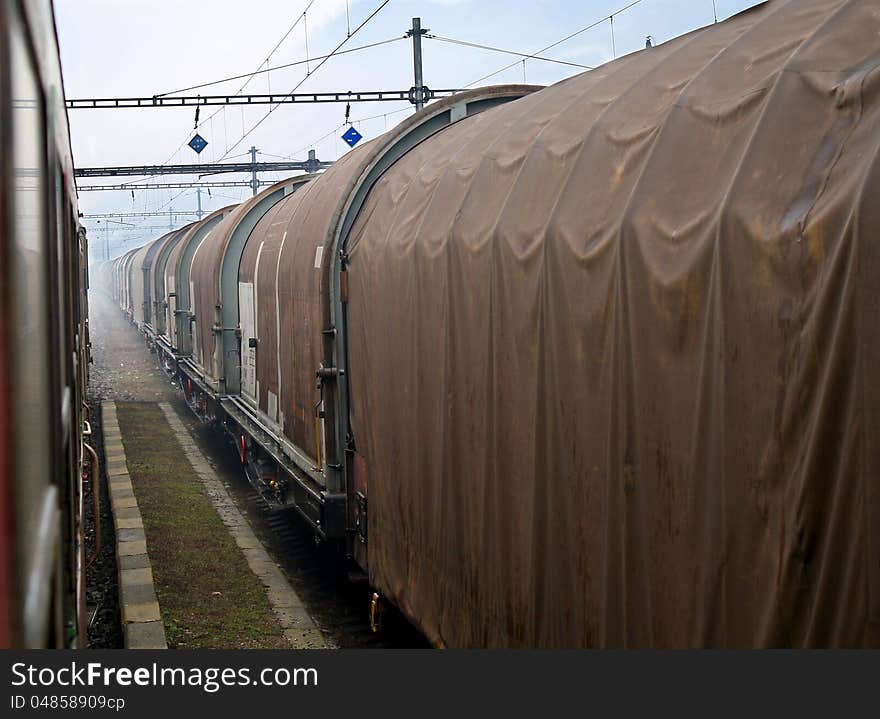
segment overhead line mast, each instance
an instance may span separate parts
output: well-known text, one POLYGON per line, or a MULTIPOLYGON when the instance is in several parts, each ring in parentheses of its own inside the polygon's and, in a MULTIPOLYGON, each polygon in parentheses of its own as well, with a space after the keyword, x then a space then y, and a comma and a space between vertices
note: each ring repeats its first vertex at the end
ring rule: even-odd
POLYGON ((422 36, 426 34, 429 30, 421 28, 421 22, 419 17, 412 18, 412 28, 407 32, 407 36, 412 37, 413 45, 414 81, 414 87, 410 90, 411 99, 417 110, 421 110, 424 106, 426 100, 432 99, 430 90, 424 85, 423 74, 421 40, 422 36))

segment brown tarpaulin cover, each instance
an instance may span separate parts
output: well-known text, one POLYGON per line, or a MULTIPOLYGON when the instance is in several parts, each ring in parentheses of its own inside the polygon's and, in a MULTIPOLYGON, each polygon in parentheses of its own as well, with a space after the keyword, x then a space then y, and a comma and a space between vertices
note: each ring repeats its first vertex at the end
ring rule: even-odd
POLYGON ((254 282, 259 246, 264 244, 264 254, 260 258, 256 302, 259 348, 257 352, 256 379, 260 388, 259 407, 271 420, 282 425, 284 435, 302 452, 313 460, 317 460, 316 405, 322 396, 316 386, 316 371, 321 365, 321 301, 327 290, 322 284, 324 254, 316 255, 316 248, 325 248, 329 227, 354 172, 359 169, 359 161, 372 143, 365 144, 343 156, 331 168, 279 203, 256 224, 248 239, 239 272, 240 282, 254 282), (278 395, 278 414, 274 417, 269 410, 269 392, 278 395))
MULTIPOLYGON (((293 193, 272 206, 260 219, 248 239, 239 266, 239 282, 250 283, 254 288, 254 304, 257 321, 254 328, 259 341, 259 349, 255 354, 256 396, 250 399, 242 390, 245 397, 255 402, 261 411, 268 416, 269 412, 268 396, 270 392, 278 397, 278 338, 275 284, 277 273, 277 259, 283 232, 289 218, 281 213, 283 206, 291 203, 300 204, 299 193, 293 193), (283 221, 276 221, 280 214, 283 221)), ((274 414, 270 418, 273 423, 278 421, 278 417, 274 414)))
POLYGON ((205 379, 214 386, 218 385, 220 378, 228 372, 217 343, 222 343, 222 336, 215 328, 223 326, 222 270, 233 234, 251 211, 268 196, 279 192, 286 186, 293 186, 305 181, 301 177, 284 179, 265 188, 257 194, 230 208, 229 213, 223 217, 204 239, 198 251, 198 262, 194 263, 191 274, 195 295, 191 300, 192 310, 196 316, 194 330, 198 335, 198 355, 191 358, 205 372, 205 379))
POLYGON ((367 467, 370 580, 414 618, 434 643, 450 646, 667 646, 880 645, 880 447, 877 229, 880 225, 880 3, 836 0, 779 0, 455 124, 419 145, 389 170, 373 191, 349 239, 349 368, 354 438, 367 467))

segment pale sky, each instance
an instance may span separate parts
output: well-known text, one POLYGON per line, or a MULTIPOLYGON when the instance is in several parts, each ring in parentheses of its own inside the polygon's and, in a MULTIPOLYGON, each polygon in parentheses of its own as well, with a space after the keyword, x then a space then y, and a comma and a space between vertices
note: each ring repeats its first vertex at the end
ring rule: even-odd
MULTIPOLYGON (((311 0, 214 0, 199 2, 167 0, 54 0, 67 98, 150 96, 258 69, 311 0)), ((199 157, 185 144, 193 135, 194 109, 71 110, 69 114, 75 164, 81 167, 241 160, 252 144, 261 151, 258 161, 271 161, 282 155, 304 160, 312 147, 320 160, 334 160, 349 149, 342 139, 345 105, 286 105, 278 108, 246 138, 240 139, 271 107, 202 107, 199 132, 210 143, 199 157)), ((298 91, 405 90, 413 85, 412 41, 402 39, 414 16, 422 17, 422 27, 446 37, 530 54, 628 5, 631 0, 392 0, 340 49, 401 37, 380 47, 331 58, 309 77, 298 91)), ((518 64, 479 85, 523 82, 547 85, 585 70, 529 59, 524 67, 516 57, 424 38, 424 83, 432 88, 460 88, 514 61, 518 64)), ((644 48, 647 34, 659 43, 714 21, 713 0, 643 0, 614 17, 614 48, 618 56, 644 48)), ((379 0, 314 0, 308 12, 269 59, 269 67, 306 59, 304 24, 308 29, 308 57, 327 54, 381 4, 379 0)), ((80 207, 86 213, 196 209, 196 191, 159 189, 130 192, 80 192, 80 207)), ((547 52, 545 56, 593 67, 613 59, 611 25, 607 20, 547 52)), ((366 140, 376 136, 411 114, 409 103, 352 103, 351 120, 366 140)), ((114 255, 167 232, 168 218, 125 219, 137 228, 114 225, 110 237, 114 255)), ((244 93, 287 93, 307 74, 303 65, 255 76, 244 93)), ((202 194, 204 210, 212 210, 251 196, 250 188, 225 188, 202 194)), ((754 4, 756 0, 714 0, 719 21, 754 4)), ((244 79, 185 93, 217 94, 237 91, 244 79)), ((78 184, 118 184, 139 181, 137 177, 81 179, 78 184)), ((150 183, 197 181, 197 176, 166 175, 153 178, 150 183)), ((104 224, 85 219, 91 237, 105 238, 104 224)), ((250 179, 243 175, 226 174, 204 178, 208 181, 250 179)))

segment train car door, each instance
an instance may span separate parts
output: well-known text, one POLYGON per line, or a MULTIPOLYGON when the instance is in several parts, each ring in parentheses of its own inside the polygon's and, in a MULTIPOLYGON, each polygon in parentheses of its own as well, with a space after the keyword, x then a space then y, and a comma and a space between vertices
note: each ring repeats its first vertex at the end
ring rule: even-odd
POLYGON ((258 404, 256 381, 256 359, 257 345, 255 302, 254 287, 253 283, 239 282, 239 303, 241 334, 240 362, 241 366, 241 389, 242 395, 254 403, 258 404))

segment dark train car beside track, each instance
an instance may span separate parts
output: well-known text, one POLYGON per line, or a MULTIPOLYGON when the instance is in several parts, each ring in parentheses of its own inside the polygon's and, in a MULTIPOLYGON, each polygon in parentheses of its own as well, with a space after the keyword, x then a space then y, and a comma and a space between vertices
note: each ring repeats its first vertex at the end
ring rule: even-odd
POLYGON ((0 2, 0 188, 0 647, 76 647, 85 644, 85 624, 83 512, 84 429, 88 430, 88 409, 84 403, 89 359, 86 295, 87 278, 87 240, 79 224, 62 80, 51 2, 0 2))

